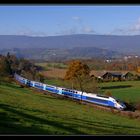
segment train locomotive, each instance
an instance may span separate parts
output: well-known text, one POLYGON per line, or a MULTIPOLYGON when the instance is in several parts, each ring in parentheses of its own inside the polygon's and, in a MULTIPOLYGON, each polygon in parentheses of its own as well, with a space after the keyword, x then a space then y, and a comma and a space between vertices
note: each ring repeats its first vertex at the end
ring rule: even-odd
POLYGON ((22 84, 24 84, 30 87, 32 87, 46 91, 56 94, 57 94, 71 98, 79 100, 81 100, 95 104, 109 107, 114 108, 120 110, 124 110, 126 109, 126 105, 121 101, 113 97, 108 96, 99 94, 95 94, 91 93, 83 92, 77 90, 69 89, 61 87, 59 87, 55 86, 42 83, 30 80, 27 79, 17 74, 14 75, 14 76, 16 80, 22 84))

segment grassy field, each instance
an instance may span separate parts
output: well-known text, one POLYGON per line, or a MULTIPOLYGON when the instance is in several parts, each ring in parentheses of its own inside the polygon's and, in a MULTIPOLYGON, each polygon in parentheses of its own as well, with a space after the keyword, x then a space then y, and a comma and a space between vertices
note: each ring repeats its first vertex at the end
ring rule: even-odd
POLYGON ((59 78, 64 78, 66 71, 67 70, 56 68, 51 68, 53 69, 49 69, 48 71, 43 71, 42 73, 45 77, 56 78, 56 77, 59 78))
POLYGON ((136 102, 140 102, 140 81, 123 81, 119 82, 108 82, 100 83, 99 85, 101 89, 100 91, 104 93, 104 92, 109 91, 111 91, 113 96, 118 97, 120 99, 125 100, 123 101, 136 102))
POLYGON ((1 84, 0 87, 0 134, 35 134, 58 135, 98 135, 131 135, 140 134, 140 120, 134 119, 125 116, 119 116, 119 114, 114 114, 110 112, 106 112, 102 110, 98 110, 90 106, 84 105, 78 103, 73 101, 60 98, 49 95, 45 95, 31 89, 26 88, 22 88, 18 85, 14 84, 1 84))
POLYGON ((41 63, 34 63, 38 66, 40 66, 44 68, 44 70, 56 69, 54 68, 59 69, 66 69, 67 67, 68 66, 63 63, 55 62, 51 63, 53 62, 41 62, 43 63, 39 62, 41 63))

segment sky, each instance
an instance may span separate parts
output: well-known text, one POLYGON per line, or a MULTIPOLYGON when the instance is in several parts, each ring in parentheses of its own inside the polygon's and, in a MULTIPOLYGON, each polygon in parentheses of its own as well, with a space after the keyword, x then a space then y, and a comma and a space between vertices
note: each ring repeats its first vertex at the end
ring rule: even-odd
POLYGON ((87 5, 51 5, 44 5, 0 5, 0 35, 17 35, 40 36, 53 36, 60 35, 81 34, 87 34, 110 35, 140 35, 140 5, 93 5, 95 4, 87 5))

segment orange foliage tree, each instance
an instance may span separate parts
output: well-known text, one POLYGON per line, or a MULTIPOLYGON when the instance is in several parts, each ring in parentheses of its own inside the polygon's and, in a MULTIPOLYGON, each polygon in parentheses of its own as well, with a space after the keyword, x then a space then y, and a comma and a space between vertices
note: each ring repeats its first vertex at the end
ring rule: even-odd
MULTIPOLYGON (((73 85, 73 82, 77 82, 79 85, 80 89, 82 92, 83 95, 83 86, 88 76, 89 78, 90 74, 90 70, 88 66, 88 65, 85 64, 78 60, 74 60, 70 62, 68 69, 66 72, 66 74, 64 78, 66 80, 70 80, 72 83, 73 85)), ((82 94, 81 96, 81 101, 82 99, 82 94)))

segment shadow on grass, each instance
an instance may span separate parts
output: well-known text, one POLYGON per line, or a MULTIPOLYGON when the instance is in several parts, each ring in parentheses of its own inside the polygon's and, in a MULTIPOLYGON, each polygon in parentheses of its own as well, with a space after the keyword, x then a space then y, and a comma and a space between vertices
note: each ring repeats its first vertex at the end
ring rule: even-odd
MULTIPOLYGON (((69 117, 61 116, 60 114, 60 119, 62 119, 62 121, 56 121, 59 119, 55 119, 57 118, 51 116, 52 120, 48 120, 47 116, 47 114, 45 119, 17 110, 17 108, 4 104, 0 104, 1 109, 5 111, 0 113, 0 134, 37 134, 56 135, 67 135, 65 134, 74 135, 72 134, 79 135, 85 135, 93 133, 102 135, 103 134, 123 134, 128 135, 124 132, 129 132, 130 129, 135 132, 136 131, 140 131, 140 127, 136 127, 122 124, 118 124, 114 122, 112 123, 104 121, 105 122, 96 119, 94 120, 80 119, 77 115, 77 118, 73 117, 67 118, 69 117), (24 124, 29 124, 27 125, 24 124), (46 124, 46 129, 45 127, 46 124)), ((31 110, 33 111, 38 112, 37 110, 31 110)))
POLYGON ((75 118, 75 120, 85 123, 87 125, 91 125, 91 126, 93 125, 95 130, 99 132, 105 132, 105 134, 120 134, 127 135, 130 133, 126 134, 125 130, 126 131, 129 132, 130 128, 132 132, 132 129, 135 133, 136 130, 139 131, 140 134, 140 127, 135 127, 130 125, 129 127, 129 125, 119 124, 115 124, 115 122, 112 123, 108 122, 103 121, 105 122, 103 122, 95 120, 90 121, 88 120, 79 119, 75 118), (108 129, 110 130, 107 130, 108 129))
POLYGON ((133 86, 131 85, 116 85, 118 86, 113 86, 101 87, 101 89, 113 89, 124 88, 128 88, 133 86))
POLYGON ((77 130, 77 129, 70 126, 65 126, 60 122, 53 120, 53 121, 41 118, 31 115, 27 114, 15 109, 14 107, 8 105, 2 104, 0 104, 1 109, 3 109, 9 113, 7 114, 3 113, 5 114, 0 115, 0 124, 1 124, 0 128, 2 128, 6 129, 7 127, 7 131, 5 130, 4 133, 1 129, 0 132, 2 134, 45 134, 49 135, 58 134, 64 134, 68 133, 73 134, 85 134, 84 132, 77 130), (54 131, 50 131, 46 129, 46 130, 36 127, 38 126, 33 125, 29 127, 23 125, 23 124, 17 122, 19 121, 15 119, 8 115, 9 114, 13 114, 13 113, 19 117, 25 120, 25 122, 29 122, 33 124, 37 124, 36 123, 41 125, 41 124, 45 125, 44 124, 51 126, 55 128, 54 131), (63 131, 64 129, 64 133, 63 131))
POLYGON ((20 87, 21 86, 16 84, 5 82, 1 84, 7 86, 11 88, 15 88, 19 89, 20 87))

